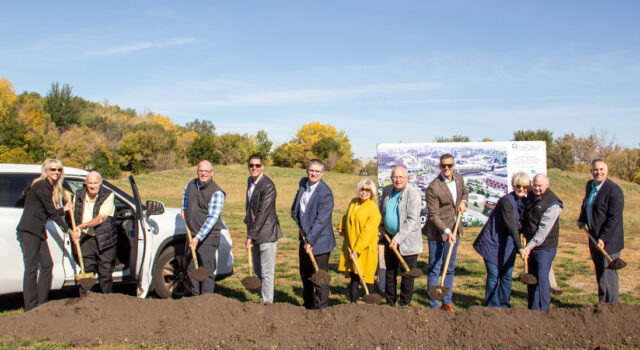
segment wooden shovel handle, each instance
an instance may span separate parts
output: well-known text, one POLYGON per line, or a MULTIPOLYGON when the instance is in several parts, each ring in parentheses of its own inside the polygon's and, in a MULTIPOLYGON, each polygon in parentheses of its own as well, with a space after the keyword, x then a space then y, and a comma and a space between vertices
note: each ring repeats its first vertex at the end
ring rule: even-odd
POLYGON ((410 271, 410 269, 403 258, 398 250, 390 245, 391 241, 390 237, 385 233, 383 233, 388 243, 389 243, 389 247, 396 255, 403 268, 405 271, 406 272, 410 271))
MULTIPOLYGON (((316 272, 320 271, 319 270, 317 263, 314 256, 312 252, 309 252, 305 250, 309 256, 315 271, 316 272)), ((302 230, 300 231, 303 242, 305 244, 307 243, 306 236, 302 230)), ((304 247, 303 248, 304 250, 304 247)))
POLYGON ((192 235, 189 228, 188 227, 187 223, 185 221, 185 226, 187 234, 188 240, 188 244, 189 244, 192 255, 192 260, 193 258, 194 264, 195 270, 197 270, 199 268, 196 254, 195 249, 194 247, 191 247, 192 235))
POLYGON ((597 240, 593 237, 589 231, 589 228, 587 224, 585 224, 584 229, 587 234, 589 238, 593 243, 598 250, 606 257, 610 264, 612 261, 613 260, 605 250, 599 246, 597 240))
MULTIPOLYGON (((444 285, 444 281, 449 264, 453 249, 453 245, 450 243, 445 263, 442 269, 442 276, 441 278, 442 280, 440 285, 442 286, 444 285)), ((459 225, 461 220, 462 212, 460 211, 459 210, 456 220, 452 234, 457 235, 459 225)))
MULTIPOLYGON (((79 242, 79 237, 74 243, 75 246, 78 254, 78 258, 81 268, 81 274, 84 275, 85 273, 84 265, 83 261, 82 254, 79 242)), ((76 230, 76 224, 74 214, 75 210, 75 194, 72 199, 73 203, 72 209, 69 212, 71 220, 71 226, 72 230, 76 230)))
POLYGON ((356 259, 351 258, 352 250, 352 249, 348 247, 349 255, 352 262, 356 270, 359 277, 361 283, 364 289, 366 295, 369 295, 368 287, 367 286, 360 268, 358 263, 356 259))
MULTIPOLYGON (((524 266, 524 270, 525 274, 528 274, 528 256, 524 257, 523 258, 524 266)), ((526 246, 527 242, 525 237, 523 236, 525 235, 521 235, 521 244, 524 248, 526 246)))
POLYGON ((247 247, 248 261, 249 272, 249 276, 252 276, 253 274, 253 265, 251 248, 249 247, 247 247))

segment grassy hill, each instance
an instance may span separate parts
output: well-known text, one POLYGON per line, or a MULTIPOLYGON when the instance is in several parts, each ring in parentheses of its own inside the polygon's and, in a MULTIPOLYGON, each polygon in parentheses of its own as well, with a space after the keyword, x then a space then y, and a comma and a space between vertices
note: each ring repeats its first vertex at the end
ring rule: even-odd
MULTIPOLYGON (((554 267, 560 286, 566 293, 561 297, 553 296, 553 307, 576 307, 597 302, 595 278, 587 247, 587 237, 575 227, 584 191, 584 185, 591 175, 564 171, 549 170, 552 190, 564 201, 564 209, 561 215, 561 241, 554 267)), ((290 207, 298 187, 298 180, 306 174, 303 169, 267 167, 265 172, 275 183, 278 191, 277 210, 285 237, 280 242, 278 248, 276 275, 276 301, 301 304, 301 285, 298 274, 297 239, 297 227, 289 215, 290 207)), ((215 166, 214 180, 228 193, 222 217, 229 225, 234 243, 233 251, 236 259, 234 276, 220 283, 218 292, 242 300, 259 300, 258 296, 245 291, 240 282, 247 273, 246 251, 243 244, 245 227, 243 223, 246 185, 248 171, 244 165, 215 166)), ((614 179, 622 188, 625 194, 625 236, 626 248, 621 255, 630 265, 620 271, 621 285, 621 300, 630 303, 640 303, 640 284, 635 281, 640 255, 636 238, 640 220, 636 214, 640 208, 640 185, 614 179)), ((467 230, 458 253, 457 275, 454 291, 454 303, 461 308, 483 304, 485 269, 481 258, 474 252, 471 244, 480 229, 467 230)), ((152 199, 159 200, 171 207, 180 207, 185 183, 196 175, 195 167, 177 170, 169 170, 135 177, 143 200, 152 199)), ((332 189, 335 197, 333 223, 337 223, 344 213, 351 198, 355 197, 355 185, 363 177, 329 172, 323 178, 332 189)), ((332 283, 330 304, 347 303, 346 279, 336 271, 340 248, 342 243, 341 238, 337 235, 338 247, 331 255, 332 283)), ((521 283, 513 281, 512 305, 526 307, 526 289, 521 283)), ((416 292, 413 299, 419 304, 427 305, 426 277, 416 279, 416 292)), ((425 244, 425 250, 419 257, 419 267, 426 271, 427 250, 425 244)), ((129 187, 125 178, 113 181, 124 189, 129 187)), ((516 271, 523 268, 519 260, 516 265, 516 271)))

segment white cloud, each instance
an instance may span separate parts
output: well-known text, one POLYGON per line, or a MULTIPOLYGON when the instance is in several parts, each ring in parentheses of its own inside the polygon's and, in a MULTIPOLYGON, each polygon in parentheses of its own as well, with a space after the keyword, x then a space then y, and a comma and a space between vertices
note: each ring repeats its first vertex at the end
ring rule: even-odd
POLYGON ((182 38, 174 38, 163 41, 155 41, 151 42, 149 41, 127 44, 99 50, 93 50, 86 52, 87 55, 98 56, 110 55, 119 54, 124 54, 147 49, 174 46, 187 44, 197 41, 193 38, 186 37, 182 38))

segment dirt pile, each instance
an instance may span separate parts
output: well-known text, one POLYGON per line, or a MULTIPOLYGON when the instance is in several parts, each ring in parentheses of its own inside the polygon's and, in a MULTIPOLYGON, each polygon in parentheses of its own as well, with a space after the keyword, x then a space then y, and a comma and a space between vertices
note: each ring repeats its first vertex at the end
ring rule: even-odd
POLYGON ((109 295, 91 294, 84 298, 53 301, 26 313, 0 318, 0 333, 6 338, 48 338, 55 342, 86 346, 114 343, 145 343, 193 348, 283 348, 287 349, 328 348, 380 349, 393 348, 437 348, 448 346, 463 348, 531 348, 543 346, 553 348, 588 348, 620 346, 640 346, 640 323, 634 321, 640 316, 640 306, 620 304, 591 306, 575 309, 535 312, 522 309, 505 310, 475 307, 453 314, 438 310, 429 310, 420 306, 396 308, 380 305, 341 305, 318 311, 309 311, 297 306, 286 304, 267 305, 241 302, 215 294, 177 300, 138 299, 129 296, 116 294, 109 295))

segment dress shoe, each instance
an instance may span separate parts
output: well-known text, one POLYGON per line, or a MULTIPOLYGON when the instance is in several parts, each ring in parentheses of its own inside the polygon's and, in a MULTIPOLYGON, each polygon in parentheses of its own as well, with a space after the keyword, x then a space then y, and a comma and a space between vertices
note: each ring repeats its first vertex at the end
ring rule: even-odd
POLYGON ((452 304, 445 304, 442 306, 442 310, 451 312, 455 312, 455 309, 452 304))

